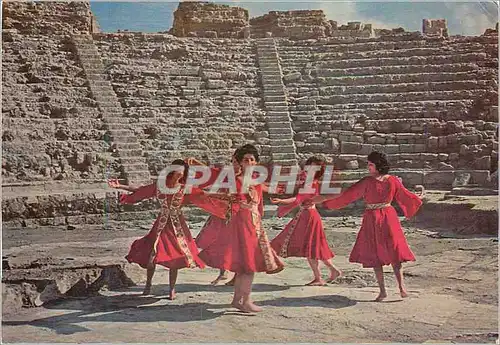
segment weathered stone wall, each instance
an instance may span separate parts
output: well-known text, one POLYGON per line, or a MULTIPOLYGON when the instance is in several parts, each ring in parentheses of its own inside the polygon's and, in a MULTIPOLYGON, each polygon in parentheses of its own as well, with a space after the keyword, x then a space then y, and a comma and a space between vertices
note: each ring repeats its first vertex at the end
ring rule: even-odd
POLYGON ((448 31, 447 24, 445 19, 423 19, 422 29, 422 33, 426 36, 433 37, 448 37, 448 31))
POLYGON ((84 74, 73 53, 68 37, 55 35, 18 34, 15 30, 3 30, 2 81, 2 172, 3 184, 19 181, 101 179, 106 171, 113 173, 114 169, 111 159, 106 152, 108 148, 103 138, 104 133, 100 117, 100 112, 90 94, 84 74))
POLYGON ((330 20, 332 28, 329 36, 336 37, 366 37, 368 38, 374 36, 374 31, 371 24, 364 24, 360 22, 349 22, 345 25, 338 26, 338 22, 330 20))
POLYGON ((87 33, 91 31, 92 23, 92 15, 90 9, 90 3, 87 1, 40 1, 36 2, 18 1, 2 1, 3 8, 2 25, 3 30, 10 29, 14 29, 23 34, 42 34, 46 35, 53 34, 64 34, 87 33))
POLYGON ((129 117, 135 133, 139 137, 153 175, 174 158, 194 156, 214 162, 226 162, 235 148, 242 144, 250 142, 261 144, 264 156, 266 151, 267 134, 263 117, 261 90, 258 80, 253 43, 248 40, 177 38, 167 34, 145 35, 133 35, 101 34, 94 37, 104 60, 115 91, 124 109, 124 116, 129 117))
POLYGON ((323 10, 297 10, 295 11, 272 11, 267 14, 250 20, 252 38, 265 37, 269 31, 273 37, 287 37, 293 39, 308 39, 329 36, 332 29, 331 23, 327 20, 323 10))
POLYGON ((172 30, 172 34, 179 37, 187 37, 191 36, 217 38, 241 38, 248 37, 249 18, 247 10, 239 7, 201 2, 181 1, 177 9, 174 13, 174 21, 172 30))
POLYGON ((323 153, 335 155, 338 169, 356 169, 365 167, 367 154, 373 150, 381 150, 388 153, 395 168, 452 170, 465 169, 495 170, 498 157, 497 144, 498 99, 497 86, 498 46, 497 37, 486 37, 438 39, 425 39, 415 33, 373 39, 322 39, 314 41, 301 41, 279 40, 279 55, 289 98, 297 149, 303 158, 313 153, 323 153))

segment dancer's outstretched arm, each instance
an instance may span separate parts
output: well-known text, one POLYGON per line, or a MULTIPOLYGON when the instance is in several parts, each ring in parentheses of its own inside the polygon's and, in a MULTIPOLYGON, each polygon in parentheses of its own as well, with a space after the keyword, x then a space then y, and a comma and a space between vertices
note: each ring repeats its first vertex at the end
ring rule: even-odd
POLYGON ((279 204, 288 205, 292 204, 296 201, 296 197, 292 197, 292 198, 285 199, 275 198, 270 198, 271 203, 275 204, 279 204))
POLYGON ((365 177, 347 189, 339 195, 320 196, 313 198, 313 203, 323 203, 324 208, 333 209, 340 209, 357 200, 364 196, 368 180, 365 177))
POLYGON ((137 191, 140 187, 136 187, 127 185, 121 184, 118 179, 110 179, 112 180, 108 180, 108 186, 111 188, 115 189, 119 189, 131 192, 133 192, 137 191))

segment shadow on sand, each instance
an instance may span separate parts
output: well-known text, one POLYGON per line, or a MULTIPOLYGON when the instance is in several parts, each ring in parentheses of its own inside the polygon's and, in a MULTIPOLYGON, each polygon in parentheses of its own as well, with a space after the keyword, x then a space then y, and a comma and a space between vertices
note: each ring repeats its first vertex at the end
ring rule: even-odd
MULTIPOLYGON (((105 296, 101 295, 83 299, 71 299, 48 305, 44 308, 58 311, 73 310, 73 312, 27 321, 2 321, 3 326, 23 326, 27 325, 50 329, 61 335, 67 335, 82 332, 88 332, 93 330, 81 325, 85 323, 108 323, 112 322, 127 323, 187 322, 194 321, 202 321, 214 319, 224 315, 240 315, 249 316, 253 314, 244 314, 237 312, 227 304, 213 304, 200 302, 179 304, 164 304, 165 298, 153 296, 144 296, 138 294, 124 294, 112 296, 105 296)), ((262 306, 293 307, 313 307, 338 309, 353 306, 357 302, 343 296, 333 295, 322 295, 307 297, 283 297, 255 302, 262 306)), ((191 284, 183 284, 179 288, 193 291, 191 284)), ((261 284, 256 284, 268 289, 273 285, 261 284)), ((209 287, 207 291, 211 291, 219 287, 209 287)), ((168 285, 164 288, 168 291, 168 285)))
MULTIPOLYGON (((226 293, 231 292, 235 289, 233 286, 227 286, 223 284, 214 286, 208 284, 206 285, 195 284, 185 283, 176 284, 176 293, 199 292, 211 292, 226 293)), ((293 286, 289 285, 260 284, 259 284, 252 284, 252 292, 276 292, 288 290, 293 286)), ((164 295, 168 294, 169 290, 168 284, 155 284, 152 288, 153 295, 164 295)), ((118 290, 115 291, 133 291, 142 292, 145 285, 140 285, 118 290)))

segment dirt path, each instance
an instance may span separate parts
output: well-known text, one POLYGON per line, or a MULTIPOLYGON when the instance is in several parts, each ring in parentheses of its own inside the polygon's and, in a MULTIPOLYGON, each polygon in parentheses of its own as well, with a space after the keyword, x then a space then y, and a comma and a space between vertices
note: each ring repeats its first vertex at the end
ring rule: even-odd
MULTIPOLYGON (((361 219, 356 218, 330 219, 325 220, 325 227, 336 231, 328 231, 329 241, 337 255, 334 261, 344 272, 344 277, 335 284, 324 287, 307 287, 303 286, 312 276, 305 260, 292 258, 286 260, 287 268, 278 275, 257 274, 253 297, 265 309, 261 314, 250 316, 238 313, 228 305, 232 295, 231 288, 223 286, 212 287, 208 283, 216 276, 217 270, 183 270, 179 276, 178 297, 176 301, 168 301, 167 270, 160 270, 155 277, 154 296, 140 297, 145 272, 132 265, 127 270, 140 285, 119 291, 100 291, 100 296, 68 300, 39 308, 24 309, 21 313, 4 310, 3 329, 3 341, 8 342, 420 342, 430 341, 451 342, 494 342, 498 335, 497 241, 491 238, 460 239, 448 238, 434 238, 432 234, 413 227, 408 228, 407 238, 419 261, 405 266, 405 275, 410 295, 408 299, 403 300, 398 296, 395 282, 389 267, 385 276, 390 298, 384 303, 371 302, 378 292, 372 271, 348 263, 348 255, 361 219)), ((36 243, 27 245, 18 241, 20 233, 4 232, 4 255, 20 262, 30 257, 70 258, 75 261, 92 259, 122 261, 132 240, 146 231, 147 223, 125 229, 122 224, 107 232, 89 228, 86 233, 76 232, 72 235, 57 229, 41 229, 42 232, 25 232, 22 240, 36 243)), ((272 239, 283 224, 283 220, 270 219, 265 221, 272 239)), ((202 224, 193 225, 194 233, 202 224)))

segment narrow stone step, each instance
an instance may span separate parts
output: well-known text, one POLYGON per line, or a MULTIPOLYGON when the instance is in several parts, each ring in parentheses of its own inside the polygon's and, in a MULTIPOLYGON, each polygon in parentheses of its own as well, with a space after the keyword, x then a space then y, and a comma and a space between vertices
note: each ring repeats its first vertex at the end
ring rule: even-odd
POLYGON ((266 110, 279 111, 288 111, 288 106, 274 105, 267 105, 266 103, 266 110))
POLYGON ((93 97, 96 101, 100 103, 99 105, 101 105, 101 103, 108 103, 119 104, 119 101, 117 97, 113 95, 103 95, 95 94, 97 95, 93 95, 93 97))
POLYGON ((104 125, 105 127, 106 128, 111 131, 116 130, 131 130, 131 126, 128 122, 128 120, 124 118, 121 122, 111 123, 113 122, 108 122, 106 121, 104 125))
POLYGON ((290 127, 286 128, 274 127, 269 127, 269 137, 279 139, 292 138, 292 133, 293 133, 290 127), (274 135, 288 135, 283 137, 281 136, 277 137, 274 135))
POLYGON ((118 156, 121 157, 133 157, 142 156, 142 149, 120 149, 118 152, 118 156))
POLYGON ((296 159, 296 157, 295 153, 272 153, 271 155, 273 161, 278 159, 282 160, 287 159, 296 159))
POLYGON ((265 81, 278 81, 282 82, 282 76, 280 75, 274 75, 262 74, 261 77, 262 80, 265 81))
POLYGON ((290 130, 291 130, 290 122, 289 121, 285 122, 282 121, 278 122, 269 122, 268 120, 267 124, 270 130, 271 129, 286 128, 290 130))
POLYGON ((109 134, 112 140, 115 141, 125 140, 125 138, 128 138, 133 136, 133 132, 129 130, 109 130, 109 134))
POLYGON ((265 73, 261 73, 262 77, 269 78, 282 78, 282 74, 281 71, 266 71, 265 73))
POLYGON ((272 146, 294 146, 294 142, 293 139, 288 139, 288 138, 286 139, 272 139, 269 141, 269 145, 272 146))
POLYGON ((273 158, 272 163, 276 165, 287 166, 296 166, 298 165, 298 161, 295 159, 274 159, 273 158))
POLYGON ((280 86, 282 89, 284 85, 283 84, 282 78, 278 77, 271 77, 273 78, 262 76, 261 78, 261 82, 265 90, 267 87, 274 86, 280 86))
POLYGON ((108 124, 117 124, 124 123, 124 118, 121 116, 113 116, 109 115, 105 116, 103 114, 102 119, 108 124))
POLYGON ((122 161, 122 167, 126 173, 127 175, 130 170, 130 172, 141 171, 150 171, 148 170, 148 166, 144 161, 142 162, 138 162, 132 163, 134 162, 127 163, 123 163, 122 161))
POLYGON ((117 137, 113 137, 113 142, 117 144, 127 144, 138 143, 138 140, 136 136, 131 136, 129 133, 129 136, 117 137))
POLYGON ((275 81, 271 82, 267 81, 267 82, 262 81, 262 85, 264 90, 269 90, 267 89, 273 88, 277 89, 279 88, 283 90, 283 85, 282 81, 275 81))
POLYGON ((83 61, 80 61, 84 64, 98 64, 102 66, 103 64, 101 59, 97 57, 93 57, 95 58, 88 58, 83 61))
POLYGON ((123 165, 131 165, 140 163, 145 164, 145 160, 144 157, 140 156, 120 156, 120 163, 123 165))
POLYGON ((274 90, 264 90, 263 94, 265 98, 266 97, 270 97, 268 96, 275 97, 281 97, 285 98, 285 102, 286 100, 286 95, 284 91, 285 90, 276 89, 274 90))
POLYGON ((112 87, 111 82, 107 80, 103 81, 100 81, 96 80, 91 82, 91 88, 95 88, 99 87, 106 88, 111 88, 109 89, 113 90, 112 87))
POLYGON ((295 147, 290 145, 282 146, 273 146, 272 144, 270 150, 271 148, 272 155, 283 153, 283 154, 288 153, 293 154, 295 157, 295 147))
POLYGON ((269 63, 279 63, 279 59, 277 55, 272 55, 274 56, 262 56, 258 57, 258 61, 259 65, 269 63))
POLYGON ((118 151, 125 150, 142 150, 142 146, 137 142, 133 143, 116 143, 116 148, 117 146, 118 151))
POLYGON ((281 69, 279 64, 276 62, 275 64, 271 64, 263 66, 259 66, 261 67, 261 73, 276 72, 280 72, 281 74, 281 69))
POLYGON ((263 60, 259 61, 259 67, 261 68, 261 72, 262 71, 266 69, 281 70, 280 67, 280 65, 278 61, 261 61, 263 60))
MULTIPOLYGON (((101 108, 112 109, 119 108, 122 109, 121 106, 121 104, 117 102, 106 101, 104 102, 99 102, 98 106, 101 108)), ((111 109, 110 113, 111 112, 113 112, 111 109)), ((119 111, 114 111, 114 112, 118 112, 119 111)))
POLYGON ((87 79, 94 80, 103 81, 107 81, 106 76, 101 73, 87 73, 85 70, 85 72, 87 79))
POLYGON ((271 102, 276 101, 281 101, 286 102, 286 97, 283 95, 264 95, 264 98, 267 103, 267 101, 271 102))
POLYGON ((284 88, 282 82, 278 82, 273 84, 263 83, 264 92, 281 92, 281 93, 285 94, 284 88))
POLYGON ((267 119, 268 122, 281 122, 290 123, 290 118, 287 116, 268 116, 267 119))
POLYGON ((94 61, 96 59, 86 59, 82 61, 81 62, 82 67, 86 70, 89 69, 99 70, 103 70, 104 67, 101 61, 100 60, 94 61))
POLYGON ((89 68, 84 68, 85 73, 88 74, 92 75, 99 74, 105 74, 104 69, 101 67, 90 67, 89 65, 89 68))
POLYGON ((98 50, 94 48, 95 49, 83 49, 81 50, 79 49, 77 54, 79 58, 80 62, 84 61, 88 58, 93 58, 97 56, 99 56, 99 54, 98 50))
POLYGON ((293 133, 290 131, 289 131, 285 133, 270 133, 269 136, 270 141, 273 140, 293 140, 293 133))
POLYGON ((264 102, 266 106, 283 106, 288 107, 288 103, 285 101, 266 101, 268 100, 264 101, 264 102))
POLYGON ((117 101, 119 104, 119 100, 117 96, 112 89, 110 90, 102 90, 96 91, 98 90, 92 90, 92 87, 91 89, 91 93, 93 97, 105 99, 106 98, 113 99, 117 101))
POLYGON ((277 51, 276 47, 268 46, 270 47, 263 47, 263 46, 257 48, 257 52, 259 56, 272 55, 276 54, 277 52, 277 51))

